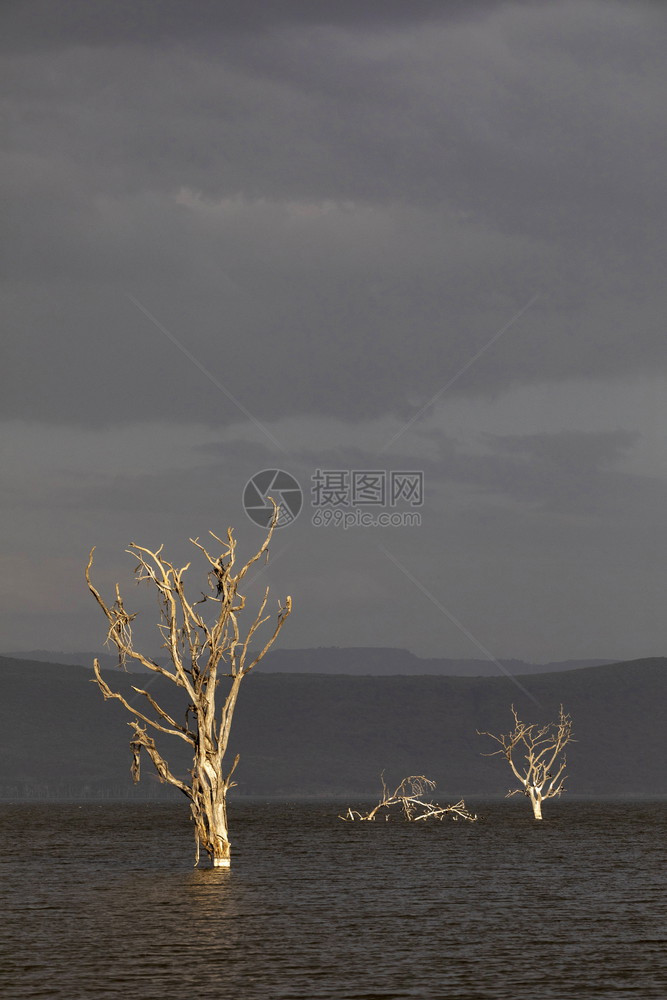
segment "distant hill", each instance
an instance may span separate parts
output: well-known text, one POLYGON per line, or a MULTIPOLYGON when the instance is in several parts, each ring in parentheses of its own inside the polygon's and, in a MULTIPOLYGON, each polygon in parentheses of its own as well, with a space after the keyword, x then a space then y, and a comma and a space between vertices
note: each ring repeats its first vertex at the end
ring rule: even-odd
MULTIPOLYGON (((573 718, 576 741, 569 754, 567 790, 581 795, 666 795, 664 706, 667 689, 667 660, 662 657, 525 677, 521 679, 538 706, 505 677, 367 676, 271 673, 250 674, 242 689, 233 728, 231 749, 242 754, 236 776, 240 793, 289 797, 301 795, 358 795, 375 793, 383 768, 389 781, 422 772, 436 780, 443 796, 503 794, 510 786, 509 772, 501 759, 481 756, 494 745, 475 730, 508 731, 512 701, 525 719, 547 721, 554 719, 561 701, 573 718)), ((0 693, 3 721, 0 731, 0 793, 3 797, 100 795, 117 797, 152 794, 160 789, 148 763, 144 764, 145 782, 135 791, 129 778, 128 715, 117 702, 105 702, 86 668, 0 657, 0 693)), ((185 709, 171 685, 159 678, 150 678, 151 692, 177 718, 185 709)), ((114 669, 105 673, 112 686, 133 698, 132 684, 146 685, 147 677, 114 669)), ((172 770, 185 774, 188 763, 180 742, 166 738, 172 770)))
MULTIPOLYGON (((388 647, 321 647, 316 649, 276 650, 268 654, 260 666, 264 673, 284 672, 383 676, 398 675, 411 676, 430 675, 453 676, 499 676, 500 672, 496 663, 488 660, 439 658, 421 658, 406 650, 388 647)), ((535 664, 515 659, 498 661, 512 674, 525 674, 544 673, 607 664, 611 659, 574 660, 543 664, 535 664)))
MULTIPOLYGON (((500 676, 497 664, 489 660, 438 658, 421 658, 407 650, 389 647, 319 647, 307 649, 279 649, 269 652, 256 670, 266 673, 289 673, 364 675, 379 676, 402 675, 408 676, 431 675, 454 676, 500 676)), ((96 656, 104 667, 115 667, 117 658, 109 653, 76 652, 68 653, 39 650, 5 654, 14 658, 91 667, 96 656)), ((599 658, 561 661, 543 664, 536 664, 516 659, 498 661, 512 674, 525 674, 548 673, 606 664, 613 660, 599 658)), ((161 656, 157 662, 165 662, 161 656)))

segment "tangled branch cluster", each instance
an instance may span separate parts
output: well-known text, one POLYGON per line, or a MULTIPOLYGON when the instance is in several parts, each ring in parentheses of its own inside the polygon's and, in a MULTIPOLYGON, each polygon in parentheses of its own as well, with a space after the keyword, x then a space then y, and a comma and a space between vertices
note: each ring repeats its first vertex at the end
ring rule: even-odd
POLYGON ((376 807, 365 813, 349 808, 346 813, 338 817, 345 821, 374 821, 378 816, 383 814, 386 822, 395 814, 410 822, 417 822, 429 819, 443 820, 446 816, 456 820, 460 818, 473 822, 478 818, 468 811, 462 799, 454 805, 443 806, 423 797, 435 789, 436 783, 423 775, 415 775, 404 778, 392 793, 385 783, 384 772, 381 776, 382 788, 382 796, 376 807))

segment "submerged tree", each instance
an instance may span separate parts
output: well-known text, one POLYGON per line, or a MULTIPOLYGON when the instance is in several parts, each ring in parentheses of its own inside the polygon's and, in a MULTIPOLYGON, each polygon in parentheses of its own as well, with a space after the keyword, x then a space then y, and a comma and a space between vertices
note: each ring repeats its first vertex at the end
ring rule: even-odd
POLYGON ((540 727, 536 723, 528 724, 521 722, 513 705, 511 709, 514 719, 514 728, 507 734, 496 735, 485 731, 477 731, 481 735, 487 735, 500 744, 499 749, 483 755, 488 756, 499 754, 504 756, 521 787, 508 790, 507 798, 522 792, 530 799, 535 819, 542 820, 541 801, 560 795, 564 788, 566 760, 564 748, 572 739, 572 721, 561 705, 557 721, 540 727))
POLYGON ((448 816, 455 820, 459 818, 474 821, 478 818, 468 811, 462 799, 454 805, 442 806, 423 797, 435 789, 436 783, 422 775, 405 777, 394 791, 390 792, 382 773, 381 777, 382 787, 382 797, 376 806, 368 812, 362 813, 349 807, 346 813, 338 817, 346 821, 374 821, 378 815, 384 814, 384 818, 388 821, 392 815, 402 816, 407 821, 421 821, 433 818, 441 820, 448 816))
POLYGON ((246 598, 237 591, 251 566, 266 554, 278 519, 279 509, 274 502, 274 513, 266 538, 256 553, 235 573, 236 544, 231 527, 225 541, 210 533, 222 549, 219 555, 212 554, 196 539, 189 539, 204 556, 209 565, 206 580, 207 591, 194 601, 185 594, 184 577, 191 564, 179 569, 164 557, 161 546, 156 552, 132 543, 127 551, 138 559, 135 574, 138 582, 146 581, 156 588, 160 613, 159 630, 171 664, 167 668, 134 648, 131 624, 136 616, 127 612, 117 584, 114 603, 108 605, 89 579, 95 548, 91 550, 86 572, 86 582, 109 622, 107 640, 117 648, 119 665, 125 669, 128 660, 134 661, 183 690, 185 705, 182 721, 177 721, 147 690, 134 686, 133 690, 144 699, 141 710, 129 703, 123 695, 112 690, 102 676, 98 659, 94 663, 95 679, 105 699, 118 699, 131 715, 133 761, 131 771, 135 784, 140 778, 140 752, 146 751, 161 781, 174 785, 188 798, 195 831, 197 864, 201 845, 215 867, 230 867, 230 850, 226 799, 239 758, 237 754, 226 774, 222 771, 241 682, 272 646, 293 607, 289 595, 279 608, 273 628, 258 651, 250 652, 250 644, 257 641, 258 629, 273 616, 265 613, 269 592, 267 586, 252 624, 243 631, 239 619, 246 606, 246 598), (189 781, 175 776, 148 729, 180 739, 192 748, 193 758, 189 781), (224 677, 226 690, 218 706, 215 700, 224 677))

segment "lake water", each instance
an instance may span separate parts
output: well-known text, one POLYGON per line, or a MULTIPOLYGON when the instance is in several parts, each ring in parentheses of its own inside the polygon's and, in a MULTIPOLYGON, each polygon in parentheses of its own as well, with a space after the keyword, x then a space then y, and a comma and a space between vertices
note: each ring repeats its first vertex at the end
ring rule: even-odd
POLYGON ((476 824, 448 821, 432 824, 344 823, 336 818, 340 805, 254 803, 230 801, 234 864, 231 870, 193 869, 194 842, 185 804, 0 804, 0 996, 5 1000, 33 998, 169 1000, 246 1000, 429 998, 560 1000, 633 997, 642 1000, 667 997, 665 858, 667 838, 667 803, 546 802, 544 822, 535 823, 526 802, 471 803, 481 816, 476 824))

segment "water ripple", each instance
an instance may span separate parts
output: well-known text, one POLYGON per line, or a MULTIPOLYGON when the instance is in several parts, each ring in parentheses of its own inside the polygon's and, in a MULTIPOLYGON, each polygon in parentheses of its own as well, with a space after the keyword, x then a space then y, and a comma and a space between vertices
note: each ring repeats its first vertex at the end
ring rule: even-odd
POLYGON ((176 997, 296 1000, 394 1000, 418 997, 564 1000, 631 997, 651 1000, 667 996, 665 960, 665 857, 667 803, 550 803, 550 817, 538 825, 514 803, 475 806, 482 817, 476 825, 341 824, 332 805, 233 803, 233 868, 229 871, 192 868, 192 841, 186 809, 177 804, 3 805, 0 821, 0 994, 8 1000, 103 1000, 130 995, 145 1000, 176 997))

